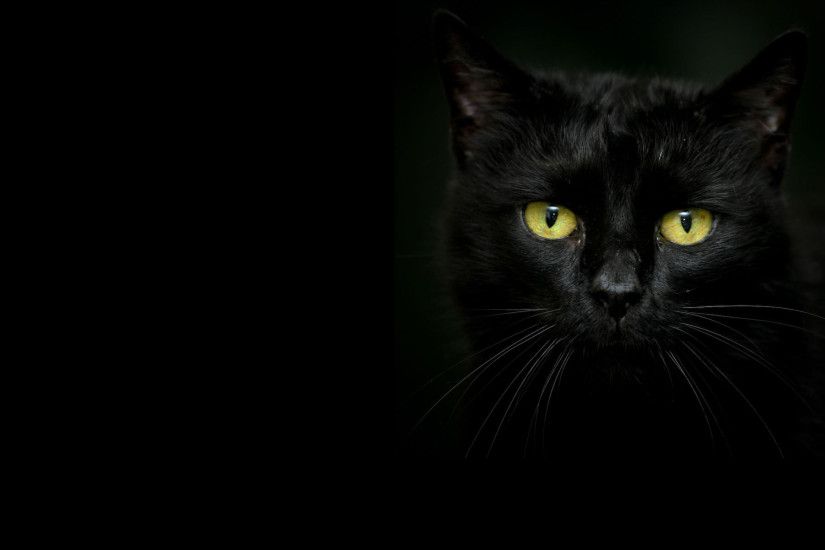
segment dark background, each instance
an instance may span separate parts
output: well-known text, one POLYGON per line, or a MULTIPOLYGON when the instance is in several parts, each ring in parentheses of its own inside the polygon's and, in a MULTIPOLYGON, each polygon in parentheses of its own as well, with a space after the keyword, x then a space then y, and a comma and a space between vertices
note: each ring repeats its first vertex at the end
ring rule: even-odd
POLYGON ((435 64, 430 30, 430 17, 436 8, 447 8, 463 19, 505 55, 526 68, 621 72, 641 76, 664 76, 715 84, 743 65, 778 34, 791 27, 807 30, 811 44, 808 71, 792 128, 793 152, 784 185, 791 215, 825 219, 825 100, 825 56, 822 49, 825 36, 825 2, 787 0, 770 2, 635 1, 631 2, 581 1, 565 3, 507 0, 495 2, 398 2, 395 7, 394 77, 393 97, 394 245, 393 279, 396 392, 396 449, 400 456, 449 456, 456 453, 451 435, 460 426, 460 418, 448 418, 455 399, 447 398, 414 432, 410 429, 435 401, 462 376, 459 366, 427 385, 428 381, 464 357, 460 339, 442 294, 432 255, 444 191, 452 166, 449 142, 447 106, 435 64))

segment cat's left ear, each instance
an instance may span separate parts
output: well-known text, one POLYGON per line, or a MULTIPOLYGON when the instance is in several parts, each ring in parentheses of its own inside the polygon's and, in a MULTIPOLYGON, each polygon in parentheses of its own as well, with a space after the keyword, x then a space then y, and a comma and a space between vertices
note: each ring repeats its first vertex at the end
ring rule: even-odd
POLYGON ((484 129, 493 125, 497 118, 513 111, 526 96, 531 83, 530 77, 505 58, 461 20, 450 12, 439 10, 433 16, 433 32, 436 54, 451 113, 451 131, 454 144, 454 151, 460 163, 471 157, 480 146, 478 136, 484 129))
POLYGON ((788 150, 790 124, 799 95, 807 61, 807 37, 801 30, 791 30, 781 35, 768 45, 747 65, 722 83, 708 98, 708 107, 705 114, 722 121, 742 124, 753 130, 762 141, 761 161, 767 168, 781 171, 788 150))

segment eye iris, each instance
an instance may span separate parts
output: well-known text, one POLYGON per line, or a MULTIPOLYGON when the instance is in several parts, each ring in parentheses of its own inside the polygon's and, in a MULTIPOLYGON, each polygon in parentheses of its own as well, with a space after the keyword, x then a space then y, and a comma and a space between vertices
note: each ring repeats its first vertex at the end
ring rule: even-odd
POLYGON ((688 211, 684 211, 679 213, 681 224, 685 232, 685 233, 689 233, 692 225, 692 214, 688 211))
POLYGON ((578 226, 576 215, 566 207, 558 205, 554 206, 548 202, 540 201, 534 201, 526 205, 522 216, 528 229, 534 234, 545 239, 562 239, 572 234, 578 226))
POLYGON ((553 227, 556 222, 558 218, 559 212, 559 208, 555 206, 548 206, 546 213, 546 223, 548 227, 553 227))
POLYGON ((714 226, 714 216, 707 210, 700 208, 691 208, 682 210, 673 210, 664 215, 660 224, 660 233, 666 240, 679 245, 692 245, 703 241, 710 233, 714 226))

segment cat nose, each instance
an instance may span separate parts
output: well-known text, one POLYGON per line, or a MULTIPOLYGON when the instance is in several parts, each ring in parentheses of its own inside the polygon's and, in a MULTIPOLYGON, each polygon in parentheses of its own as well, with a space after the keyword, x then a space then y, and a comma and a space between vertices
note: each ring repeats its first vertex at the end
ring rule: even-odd
POLYGON ((596 299, 607 308, 610 315, 617 321, 623 318, 626 314, 629 308, 640 300, 641 292, 638 288, 632 285, 609 284, 602 286, 600 285, 593 290, 593 294, 596 299))
POLYGON ((618 321, 625 316, 629 308, 640 300, 642 293, 641 286, 634 267, 633 254, 628 255, 617 253, 610 261, 605 263, 594 278, 591 289, 591 293, 595 299, 606 307, 610 315, 618 321))

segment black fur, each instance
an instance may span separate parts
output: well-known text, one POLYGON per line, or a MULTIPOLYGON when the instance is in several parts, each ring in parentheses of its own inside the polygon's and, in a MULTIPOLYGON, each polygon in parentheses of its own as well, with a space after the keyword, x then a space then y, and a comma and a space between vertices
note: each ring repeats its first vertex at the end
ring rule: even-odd
POLYGON ((791 310, 810 310, 797 288, 780 184, 790 148, 790 124, 805 69, 806 37, 798 30, 781 35, 740 71, 715 88, 658 79, 637 79, 614 74, 580 75, 528 73, 507 60, 452 15, 441 11, 433 20, 438 58, 451 110, 451 125, 457 170, 449 189, 444 239, 446 273, 477 359, 466 384, 473 383, 466 444, 468 455, 595 456, 765 457, 822 455, 821 370, 816 338, 801 330, 825 332, 825 320, 791 310), (706 208, 717 218, 710 238, 693 246, 679 247, 660 238, 657 225, 664 212, 687 207, 706 208), (552 241, 539 239, 525 228, 523 206, 539 199, 563 205, 577 213, 582 225, 569 238, 552 241), (625 315, 617 323, 603 296, 632 297, 625 315), (510 345, 544 327, 544 332, 504 352, 510 345), (765 307, 687 308, 712 305, 765 307))

